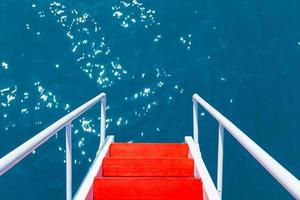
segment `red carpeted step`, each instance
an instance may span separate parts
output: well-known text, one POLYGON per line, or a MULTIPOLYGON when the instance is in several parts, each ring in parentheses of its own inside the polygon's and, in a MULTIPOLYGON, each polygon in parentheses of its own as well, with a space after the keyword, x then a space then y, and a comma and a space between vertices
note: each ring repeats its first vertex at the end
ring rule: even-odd
POLYGON ((139 176, 146 177, 194 177, 194 161, 190 159, 186 158, 151 158, 147 157, 131 158, 125 158, 113 157, 111 158, 105 158, 103 161, 103 176, 108 177, 116 176, 123 177, 130 176, 135 177, 139 176))
POLYGON ((130 200, 148 200, 152 199, 159 200, 157 199, 172 200, 203 200, 202 187, 202 183, 200 179, 188 178, 140 178, 128 177, 124 178, 116 177, 111 177, 109 178, 105 177, 103 178, 95 178, 94 183, 93 192, 94 190, 94 200, 101 200, 117 199, 121 200, 123 199, 130 200))
POLYGON ((110 156, 111 157, 188 157, 189 151, 188 145, 187 144, 165 143, 164 144, 158 143, 112 143, 109 150, 110 156))

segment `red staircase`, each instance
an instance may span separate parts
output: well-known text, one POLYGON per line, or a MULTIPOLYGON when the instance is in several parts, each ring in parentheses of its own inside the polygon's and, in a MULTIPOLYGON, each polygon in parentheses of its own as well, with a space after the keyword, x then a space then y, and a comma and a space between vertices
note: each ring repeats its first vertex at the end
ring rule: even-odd
POLYGON ((133 200, 168 199, 200 200, 203 199, 202 183, 200 179, 194 178, 194 161, 188 158, 189 150, 187 144, 164 144, 142 143, 114 143, 110 145, 109 156, 103 160, 102 167, 102 176, 95 178, 93 187, 94 199, 98 200, 119 199, 133 200))

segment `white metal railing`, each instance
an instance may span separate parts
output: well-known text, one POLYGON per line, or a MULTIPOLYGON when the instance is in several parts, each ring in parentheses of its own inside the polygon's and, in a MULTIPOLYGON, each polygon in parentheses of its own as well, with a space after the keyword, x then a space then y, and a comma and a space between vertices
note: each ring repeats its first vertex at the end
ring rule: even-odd
POLYGON ((193 101, 193 124, 194 142, 198 145, 198 103, 208 112, 219 122, 218 137, 219 138, 218 145, 218 159, 217 182, 217 189, 219 193, 220 199, 222 196, 222 188, 223 166, 223 149, 224 139, 223 141, 224 133, 224 128, 254 157, 284 188, 296 199, 300 200, 300 181, 287 170, 266 152, 230 121, 209 104, 197 94, 194 94, 192 99, 193 101))
POLYGON ((85 112, 90 108, 100 101, 101 101, 101 113, 100 136, 100 147, 103 143, 105 136, 105 131, 106 109, 106 96, 105 92, 100 94, 60 119, 18 147, 0 159, 0 176, 2 175, 11 168, 28 155, 45 142, 63 128, 66 127, 66 200, 72 200, 72 152, 71 133, 72 121, 85 112))

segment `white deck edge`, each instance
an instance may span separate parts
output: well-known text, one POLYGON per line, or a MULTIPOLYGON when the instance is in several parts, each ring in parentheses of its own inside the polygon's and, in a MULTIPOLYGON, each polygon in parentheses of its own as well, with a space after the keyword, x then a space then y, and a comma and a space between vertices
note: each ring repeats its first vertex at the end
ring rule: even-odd
POLYGON ((109 150, 109 146, 114 142, 114 136, 107 136, 107 137, 98 151, 94 160, 91 166, 79 188, 73 199, 73 200, 77 200, 92 199, 93 197, 92 188, 94 179, 97 175, 99 171, 102 164, 103 159, 107 156, 109 150))
POLYGON ((205 164, 202 158, 201 153, 199 149, 199 145, 195 143, 192 137, 190 136, 185 136, 185 141, 189 148, 191 158, 194 159, 195 167, 195 175, 201 178, 203 185, 203 190, 204 200, 220 200, 220 197, 218 192, 207 169, 205 164))

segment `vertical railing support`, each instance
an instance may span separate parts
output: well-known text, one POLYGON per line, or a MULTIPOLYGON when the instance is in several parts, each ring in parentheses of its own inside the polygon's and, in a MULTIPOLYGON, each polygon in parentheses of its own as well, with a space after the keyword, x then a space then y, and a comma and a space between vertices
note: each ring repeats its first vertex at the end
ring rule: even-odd
POLYGON ((101 100, 101 113, 100 124, 101 122, 100 127, 100 144, 99 148, 101 147, 105 139, 105 135, 106 123, 106 96, 104 96, 101 100))
POLYGON ((193 103, 193 133, 194 141, 197 145, 199 143, 198 134, 198 103, 194 98, 192 99, 193 103))
POLYGON ((224 147, 223 149, 224 141, 224 128, 222 124, 220 123, 219 122, 218 135, 218 159, 217 176, 217 189, 219 193, 220 199, 222 199, 222 188, 223 170, 223 155, 224 147))
POLYGON ((66 200, 71 200, 72 198, 72 138, 71 127, 72 125, 70 121, 66 126, 66 200))

